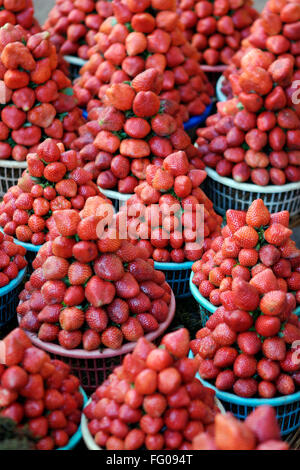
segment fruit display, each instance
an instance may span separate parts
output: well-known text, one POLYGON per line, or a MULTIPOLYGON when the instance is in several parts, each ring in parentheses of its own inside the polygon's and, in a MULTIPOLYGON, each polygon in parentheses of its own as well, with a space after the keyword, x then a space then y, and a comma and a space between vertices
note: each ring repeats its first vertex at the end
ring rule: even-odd
POLYGON ((253 2, 248 0, 217 0, 213 1, 203 0, 178 0, 178 11, 180 15, 180 21, 185 25, 185 34, 187 38, 191 43, 200 53, 199 59, 201 63, 211 66, 226 64, 230 64, 231 59, 235 53, 240 48, 242 40, 249 35, 251 26, 258 15, 257 11, 252 7, 253 2))
POLYGON ((0 225, 7 235, 13 236, 22 242, 41 245, 46 241, 54 239, 58 234, 53 217, 54 211, 66 209, 74 209, 78 211, 82 209, 88 197, 99 194, 98 188, 92 181, 92 175, 80 166, 80 158, 74 150, 65 151, 63 143, 58 143, 53 139, 46 139, 36 149, 35 153, 28 153, 27 158, 28 169, 24 171, 23 176, 19 180, 18 185, 10 188, 0 204, 0 225))
POLYGON ((163 83, 163 75, 154 68, 150 68, 136 76, 130 84, 126 82, 113 84, 108 87, 103 98, 103 107, 93 108, 89 113, 89 121, 79 128, 80 136, 72 143, 72 148, 80 152, 80 156, 86 163, 85 168, 93 174, 94 178, 100 188, 116 190, 120 193, 132 194, 138 184, 146 179, 146 169, 149 164, 161 165, 163 159, 176 150, 185 150, 189 157, 199 168, 204 168, 197 149, 192 145, 190 137, 183 129, 181 117, 178 113, 179 109, 178 104, 166 102, 159 96, 163 83))
POLYGON ((7 285, 14 279, 18 276, 19 272, 23 270, 27 266, 27 262, 25 258, 25 254, 26 252, 25 248, 14 243, 13 238, 7 235, 0 232, 0 288, 7 285))
POLYGON ((6 351, 6 365, 0 364, 0 416, 11 419, 17 423, 19 429, 27 430, 34 439, 35 450, 50 450, 66 446, 71 438, 76 432, 80 423, 81 415, 81 409, 83 405, 83 397, 79 390, 79 380, 74 376, 70 374, 69 366, 58 360, 52 360, 44 351, 32 346, 31 342, 25 333, 19 328, 12 331, 4 340, 6 351))
POLYGON ((56 0, 55 5, 49 14, 43 28, 51 33, 51 41, 56 47, 57 51, 64 55, 78 56, 86 61, 88 58, 88 49, 96 45, 95 36, 104 20, 113 15, 112 2, 101 0, 56 0))
POLYGON ((270 214, 262 200, 258 199, 253 202, 247 212, 232 210, 226 212, 227 225, 222 229, 222 235, 213 240, 208 251, 204 253, 201 259, 195 262, 192 268, 194 274, 193 283, 198 286, 200 294, 216 306, 220 306, 223 300, 227 297, 227 293, 231 288, 234 280, 240 278, 260 289, 261 280, 269 290, 279 290, 288 294, 289 300, 288 302, 293 311, 300 302, 300 251, 290 237, 292 232, 289 228, 289 213, 286 211, 270 214))
POLYGON ((152 164, 147 167, 146 174, 146 181, 135 188, 135 195, 128 200, 126 205, 120 209, 120 214, 125 213, 128 219, 128 235, 135 243, 146 246, 152 259, 158 262, 172 262, 179 263, 198 260, 209 246, 212 240, 220 236, 222 218, 215 213, 211 202, 199 187, 206 177, 205 171, 191 167, 185 151, 177 151, 167 156, 160 167, 152 164))
POLYGON ((300 251, 290 239, 291 231, 288 227, 288 212, 270 214, 261 200, 256 200, 250 207, 247 213, 231 210, 227 211, 227 226, 222 229, 223 236, 213 241, 211 249, 193 267, 195 273, 193 281, 197 284, 202 295, 206 296, 219 307, 207 321, 205 327, 198 331, 196 339, 191 342, 191 348, 200 358, 199 374, 202 378, 213 382, 219 390, 232 391, 237 395, 247 398, 257 395, 263 398, 273 398, 276 394, 283 395, 293 394, 299 387, 299 378, 300 364, 297 358, 298 343, 300 339, 300 323, 297 315, 293 314, 299 299, 300 275, 300 251))
POLYGON ((12 25, 19 25, 23 28, 28 31, 32 34, 35 34, 41 31, 41 28, 38 22, 34 17, 34 9, 32 0, 1 0, 0 21, 0 28, 8 23, 12 25))
POLYGON ((201 115, 213 94, 213 88, 202 71, 198 62, 198 52, 185 38, 179 18, 175 10, 175 1, 153 0, 127 0, 121 1, 113 0, 113 16, 108 17, 101 25, 98 33, 95 37, 97 43, 89 52, 89 60, 80 71, 81 76, 74 84, 74 89, 80 106, 85 107, 89 110, 95 106, 99 106, 109 84, 120 83, 133 80, 138 74, 150 68, 156 68, 163 76, 162 90, 160 95, 162 99, 174 102, 181 106, 179 111, 184 122, 188 120, 190 116, 201 115))
POLYGON ((214 425, 214 421, 219 411, 215 403, 215 392, 205 387, 195 378, 197 362, 187 357, 189 349, 189 332, 185 329, 180 329, 175 332, 167 334, 162 340, 160 348, 144 339, 139 340, 132 354, 126 355, 121 366, 117 367, 109 377, 95 392, 90 403, 85 407, 83 412, 88 420, 88 429, 97 445, 108 450, 136 450, 142 448, 149 450, 192 450, 192 442, 195 436, 202 432, 212 432, 214 425))
POLYGON ((18 161, 25 161, 28 151, 34 152, 38 144, 43 140, 48 137, 61 141, 69 148, 70 144, 77 136, 77 129, 84 121, 82 117, 82 111, 77 107, 70 79, 58 68, 58 58, 54 47, 50 41, 48 32, 43 32, 30 36, 19 26, 14 26, 7 24, 0 29, 0 61, 1 95, 3 99, 1 103, 0 132, 0 159, 12 159, 18 161))
POLYGON ((153 262, 148 261, 148 252, 141 247, 136 247, 129 242, 113 235, 110 227, 106 228, 106 223, 101 223, 108 206, 100 196, 89 198, 80 214, 73 209, 54 211, 53 216, 59 235, 51 242, 47 242, 40 250, 33 264, 34 271, 20 296, 21 303, 16 310, 21 317, 20 326, 29 331, 36 333, 41 341, 56 342, 65 349, 77 349, 81 347, 88 352, 102 348, 119 349, 124 342, 134 342, 147 333, 155 331, 168 317, 171 298, 171 290, 166 281, 163 273, 154 269, 153 262))
POLYGON ((266 450, 270 451, 279 450, 288 450, 289 446, 287 442, 282 441, 280 435, 280 430, 276 418, 275 410, 269 406, 264 405, 257 408, 242 422, 237 419, 230 413, 216 415, 215 420, 213 433, 209 434, 208 432, 202 433, 197 436, 193 439, 193 450, 266 450))

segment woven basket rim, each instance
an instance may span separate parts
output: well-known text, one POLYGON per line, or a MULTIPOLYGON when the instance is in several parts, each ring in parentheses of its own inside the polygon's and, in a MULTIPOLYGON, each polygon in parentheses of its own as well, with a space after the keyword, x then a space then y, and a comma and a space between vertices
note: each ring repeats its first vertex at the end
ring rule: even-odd
MULTIPOLYGON (((67 445, 66 446, 57 448, 56 450, 71 450, 75 448, 82 438, 82 436, 81 421, 80 423, 76 432, 76 433, 71 436, 67 445)), ((89 400, 83 388, 80 385, 79 390, 83 397, 83 405, 82 409, 86 406, 89 400)))
POLYGON ((81 67, 87 63, 88 61, 75 56, 68 55, 64 55, 66 56, 63 56, 66 62, 73 65, 76 65, 81 67))
POLYGON ((216 93, 217 101, 222 102, 224 102, 228 100, 227 96, 222 92, 222 87, 225 81, 225 79, 224 75, 221 75, 217 81, 216 88, 216 93))
MULTIPOLYGON (((66 349, 58 345, 52 343, 44 342, 38 339, 37 334, 24 330, 27 335, 31 340, 34 345, 47 352, 65 357, 77 359, 104 359, 126 354, 132 351, 136 345, 136 342, 127 343, 117 350, 107 349, 103 352, 95 351, 85 351, 81 349, 66 350, 66 349)), ((159 337, 170 325, 175 315, 176 305, 175 297, 173 291, 171 291, 171 300, 169 308, 169 313, 167 318, 164 322, 160 324, 157 330, 144 336, 147 340, 152 341, 159 337)), ((18 322, 22 318, 18 315, 18 322)))
POLYGON ((254 184, 248 183, 239 183, 232 179, 227 177, 223 177, 219 175, 214 169, 207 167, 206 166, 205 170, 210 178, 218 182, 235 189, 243 191, 263 193, 280 193, 295 190, 300 190, 300 182, 290 183, 280 186, 276 185, 260 186, 254 184))
POLYGON ((27 167, 27 161, 23 161, 7 160, 0 160, 0 168, 3 167, 1 168, 19 169, 26 169, 27 167))
POLYGON ((26 267, 19 271, 18 276, 14 279, 8 284, 7 285, 0 288, 0 297, 1 297, 7 294, 17 287, 22 281, 26 272, 27 268, 28 267, 26 267))
POLYGON ((228 65, 222 64, 212 66, 205 64, 200 64, 200 68, 205 72, 223 72, 228 69, 228 65))

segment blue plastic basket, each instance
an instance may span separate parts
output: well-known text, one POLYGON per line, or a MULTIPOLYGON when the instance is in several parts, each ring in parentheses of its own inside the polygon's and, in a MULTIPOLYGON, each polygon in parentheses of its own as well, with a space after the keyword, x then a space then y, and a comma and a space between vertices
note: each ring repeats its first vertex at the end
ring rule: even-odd
MULTIPOLYGON (((270 399, 254 398, 244 398, 237 395, 219 390, 209 382, 202 379, 198 372, 196 376, 201 382, 205 386, 214 390, 218 399, 221 401, 225 409, 233 413, 238 419, 243 420, 256 408, 263 405, 267 405, 271 406, 275 409, 281 432, 281 435, 286 435, 300 427, 300 391, 290 395, 278 397, 270 399)), ((189 356, 190 358, 194 357, 190 350, 189 356)))
POLYGON ((82 112, 82 114, 85 120, 86 119, 88 118, 88 114, 87 110, 84 109, 82 112))
POLYGON ((190 261, 182 263, 170 263, 154 262, 154 267, 164 273, 166 277, 166 281, 170 286, 173 291, 176 298, 183 298, 190 297, 191 295, 189 284, 191 269, 193 262, 190 261))
POLYGON ((1 288, 0 289, 0 327, 5 325, 15 316, 17 307, 19 302, 19 298, 18 298, 21 288, 21 284, 26 272, 26 268, 25 268, 19 272, 17 277, 14 279, 7 285, 1 288))
POLYGON ((189 284, 190 290, 192 295, 198 303, 199 305, 200 314, 202 326, 204 327, 207 321, 211 315, 215 312, 218 307, 215 306, 211 303, 204 297, 200 294, 198 287, 192 282, 194 276, 194 272, 192 270, 190 277, 189 284))
MULTIPOLYGON (((67 445, 63 447, 61 447, 55 450, 71 450, 75 448, 78 444, 82 438, 82 434, 81 425, 80 423, 76 432, 70 439, 67 445)), ((80 391, 83 396, 83 408, 87 405, 88 399, 88 398, 82 387, 80 387, 80 391)))
POLYGON ((207 104, 205 111, 200 115, 191 117, 188 121, 184 123, 184 129, 185 131, 196 130, 201 124, 205 122, 206 119, 210 114, 213 107, 213 102, 211 102, 208 106, 207 104))

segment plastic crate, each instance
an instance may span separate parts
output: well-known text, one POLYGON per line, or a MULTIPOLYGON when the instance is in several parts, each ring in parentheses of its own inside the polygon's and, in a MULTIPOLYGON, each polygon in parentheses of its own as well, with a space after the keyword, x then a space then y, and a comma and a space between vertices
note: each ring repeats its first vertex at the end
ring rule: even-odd
POLYGON ((185 298, 191 296, 189 285, 189 281, 192 267, 193 263, 192 261, 181 263, 170 263, 154 262, 154 267, 164 273, 166 277, 166 281, 170 286, 176 298, 185 298))
POLYGON ((10 187, 17 185, 19 178, 21 178, 22 174, 27 167, 27 162, 25 161, 20 162, 12 160, 0 160, 0 196, 3 196, 7 192, 10 187))
POLYGON ((260 186, 249 183, 239 183, 229 178, 219 176, 216 171, 210 168, 206 167, 207 177, 203 184, 204 191, 213 203, 215 211, 224 216, 228 209, 242 210, 246 211, 254 200, 261 198, 271 214, 272 213, 285 210, 289 211, 291 217, 300 213, 300 182, 290 183, 280 186, 274 185, 264 186, 260 186))
POLYGON ((217 81, 216 88, 216 95, 217 101, 222 102, 227 101, 228 98, 227 97, 223 92, 222 90, 223 84, 225 80, 225 78, 222 74, 217 81))
MULTIPOLYGON (((58 448, 57 450, 61 451, 62 450, 71 450, 75 448, 78 445, 82 438, 82 434, 81 423, 80 423, 76 432, 69 440, 68 444, 66 446, 58 448)), ((88 401, 88 398, 82 387, 80 387, 80 391, 83 396, 83 408, 87 405, 88 401)))
POLYGON ((201 320, 201 323, 203 327, 205 326, 207 321, 212 314, 216 311, 217 307, 215 306, 211 303, 204 297, 200 294, 198 287, 192 282, 194 276, 194 272, 192 270, 190 277, 190 279, 189 284, 191 293, 195 300, 198 302, 201 320))
MULTIPOLYGON (((198 373, 197 373, 196 377, 200 380, 203 385, 212 389, 216 392, 216 395, 223 405, 226 411, 229 411, 235 415, 238 419, 243 420, 256 408, 263 405, 267 405, 271 406, 275 409, 278 422, 280 427, 281 435, 283 436, 288 434, 300 427, 300 391, 290 395, 270 399, 254 398, 246 398, 240 397, 234 394, 218 390, 217 388, 210 383, 202 379, 198 373)), ((193 357, 192 351, 190 352, 189 357, 193 357)))
MULTIPOLYGON (((111 373, 116 366, 120 365, 125 355, 132 351, 137 343, 129 343, 125 344, 118 350, 107 349, 102 352, 98 351, 92 351, 90 352, 82 350, 67 350, 56 344, 43 342, 39 340, 36 334, 25 331, 34 345, 50 354, 52 359, 58 359, 66 363, 70 366, 72 373, 78 377, 82 387, 88 394, 92 394, 98 386, 102 384, 111 373)), ((173 320, 175 313, 176 304, 174 295, 172 294, 168 317, 165 322, 161 323, 156 331, 144 336, 150 341, 158 340, 165 332, 173 320)))
POLYGON ((81 67, 85 65, 87 62, 86 60, 73 56, 66 55, 64 58, 69 65, 69 72, 71 80, 73 81, 80 76, 80 71, 81 67))
POLYGON ((123 206, 134 194, 123 194, 116 191, 104 189, 99 186, 99 189, 101 193, 111 200, 116 211, 119 211, 119 208, 123 206))
POLYGON ((15 316, 17 307, 19 302, 19 295, 22 286, 22 282, 26 272, 26 268, 25 268, 19 272, 17 277, 14 279, 7 285, 1 288, 0 289, 0 327, 2 327, 8 323, 15 316))

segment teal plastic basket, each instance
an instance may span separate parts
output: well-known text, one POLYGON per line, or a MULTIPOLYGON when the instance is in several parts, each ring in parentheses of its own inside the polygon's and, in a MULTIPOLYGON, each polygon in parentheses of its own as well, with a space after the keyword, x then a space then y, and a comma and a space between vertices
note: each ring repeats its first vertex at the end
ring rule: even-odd
POLYGON ((21 284, 26 272, 26 267, 19 272, 17 277, 14 279, 7 285, 1 288, 0 289, 0 327, 2 327, 8 323, 9 323, 11 319, 15 316, 17 307, 19 302, 19 294, 21 290, 22 285, 21 284))
POLYGON ((199 305, 200 314, 202 326, 204 327, 207 321, 211 315, 215 312, 218 307, 215 306, 211 303, 204 297, 200 294, 198 287, 192 282, 194 276, 194 272, 192 270, 191 273, 189 283, 190 290, 192 295, 199 305))
MULTIPOLYGON (((226 410, 231 412, 240 420, 245 420, 248 415, 256 408, 263 405, 267 405, 271 406, 275 409, 282 436, 289 434, 299 428, 300 424, 300 391, 290 395, 278 397, 270 399, 254 398, 244 398, 231 393, 218 390, 214 385, 202 379, 198 372, 196 376, 201 382, 205 386, 214 390, 218 399, 220 400, 226 410)), ((195 357, 190 350, 189 357, 191 358, 195 357)))
POLYGON ((185 298, 191 296, 191 292, 189 286, 189 281, 192 267, 193 263, 192 261, 181 263, 170 263, 154 262, 154 267, 164 273, 166 277, 166 281, 170 286, 173 291, 176 298, 185 298))
MULTIPOLYGON (((76 432, 70 439, 67 445, 63 447, 61 447, 55 450, 71 450, 75 448, 78 445, 82 438, 82 434, 81 423, 80 423, 76 432)), ((80 387, 80 391, 83 396, 83 408, 87 405, 88 399, 88 398, 82 387, 80 387)))
POLYGON ((216 95, 217 101, 223 102, 228 100, 227 96, 223 93, 222 88, 223 85, 225 80, 226 80, 224 76, 222 75, 221 75, 218 80, 216 86, 216 95))
POLYGON ((99 186, 98 187, 99 189, 102 194, 112 201, 113 206, 117 212, 120 208, 121 207, 126 204, 126 202, 135 194, 128 194, 120 193, 116 191, 112 190, 104 189, 99 186))

